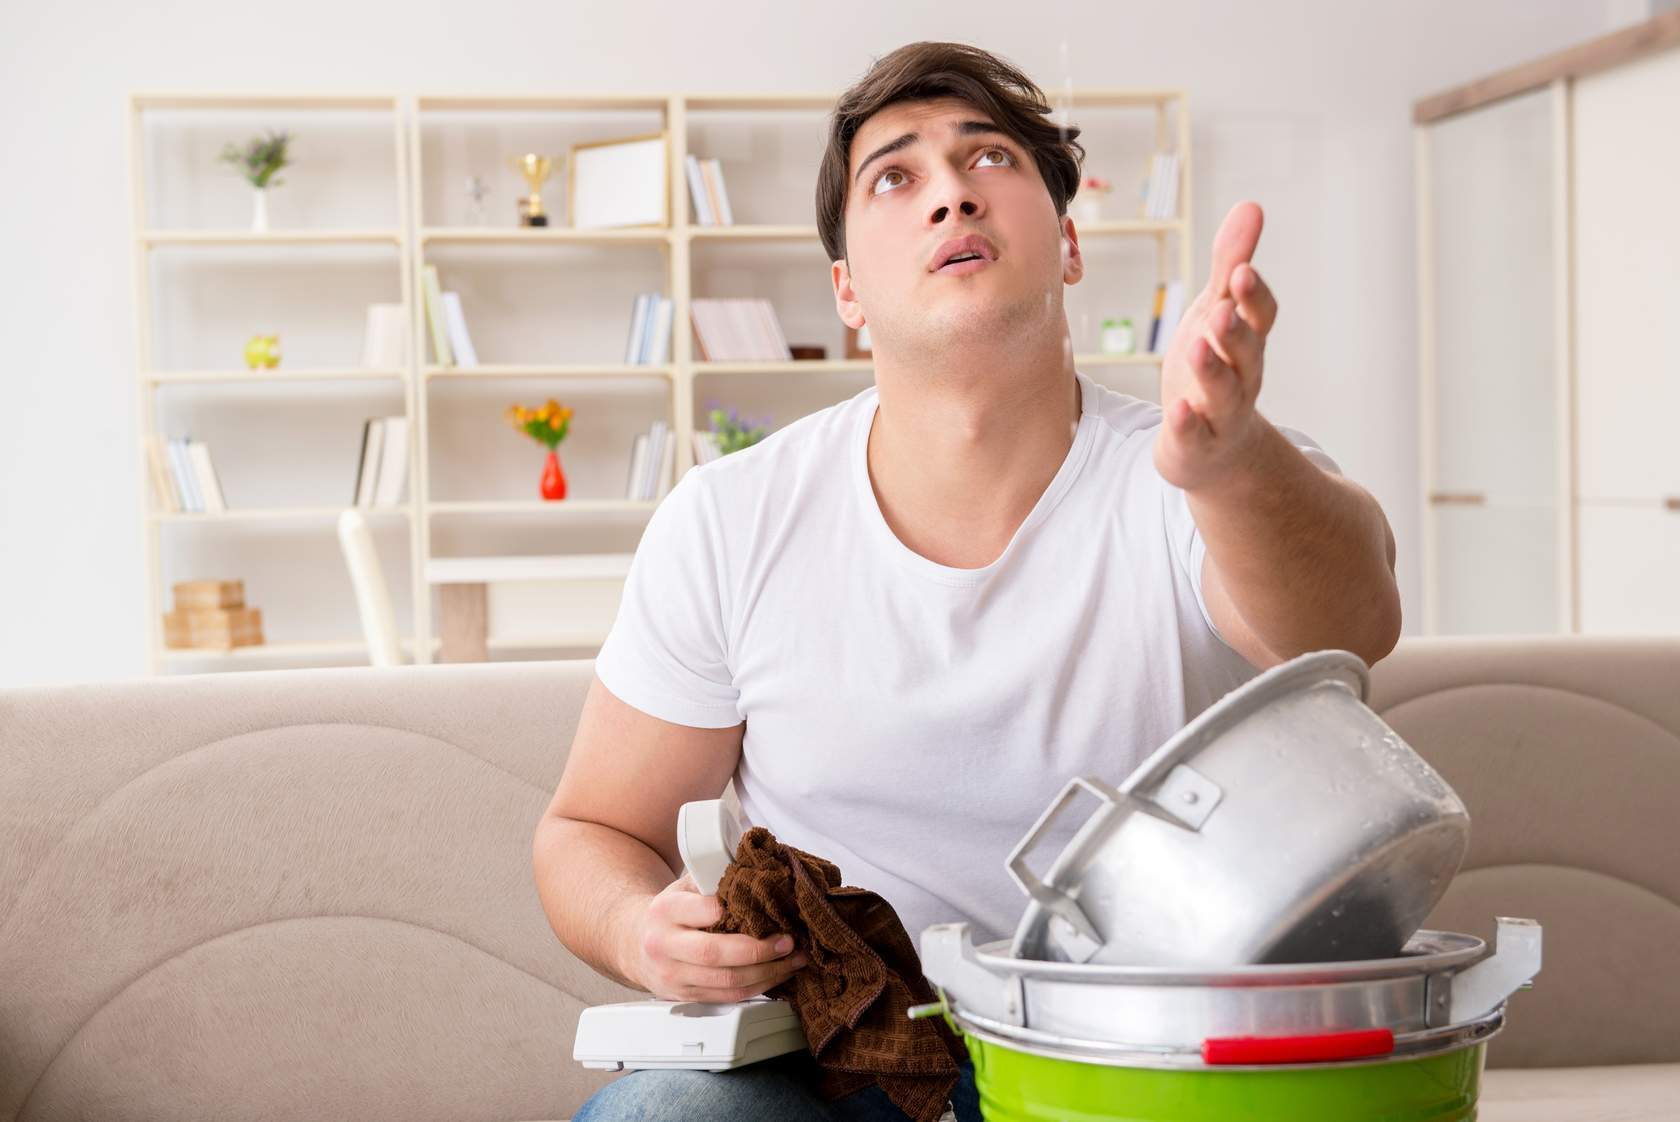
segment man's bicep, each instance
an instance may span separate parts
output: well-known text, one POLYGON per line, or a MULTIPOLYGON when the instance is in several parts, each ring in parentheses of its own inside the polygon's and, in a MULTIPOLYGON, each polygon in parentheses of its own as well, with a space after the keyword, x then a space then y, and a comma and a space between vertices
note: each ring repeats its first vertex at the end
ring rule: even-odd
POLYGON ((596 675, 592 679, 560 783, 548 809, 548 815, 601 824, 635 837, 659 852, 674 871, 681 868, 675 829, 677 810, 684 802, 720 797, 739 761, 745 722, 723 728, 703 728, 677 724, 646 714, 613 695, 596 675))

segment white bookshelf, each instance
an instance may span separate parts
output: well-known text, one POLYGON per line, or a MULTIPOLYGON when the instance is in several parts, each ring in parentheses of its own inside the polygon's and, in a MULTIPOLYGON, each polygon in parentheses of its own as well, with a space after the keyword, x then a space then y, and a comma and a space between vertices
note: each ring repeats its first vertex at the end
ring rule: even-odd
MULTIPOLYGON (((676 476, 693 464, 692 439, 711 393, 723 393, 750 418, 758 400, 794 401, 797 412, 777 412, 776 427, 867 386, 871 361, 696 362, 689 312, 695 295, 732 295, 707 281, 809 253, 821 288, 828 284, 816 225, 791 219, 808 212, 811 186, 834 94, 618 95, 464 93, 413 96, 179 93, 133 95, 129 109, 141 435, 158 432, 157 395, 276 391, 333 393, 385 387, 412 423, 408 499, 399 507, 368 510, 374 525, 406 539, 405 556, 389 560, 406 574, 406 652, 419 662, 438 651, 429 569, 458 556, 547 552, 623 556, 658 503, 621 499, 631 440, 654 416, 665 419, 676 433, 676 476), (222 226, 199 229, 159 221, 146 199, 145 114, 160 110, 262 112, 279 126, 289 110, 390 113, 397 222, 251 232, 222 226), (398 289, 411 329, 409 362, 404 369, 374 370, 324 363, 256 371, 165 362, 149 333, 156 307, 172 295, 155 284, 150 262, 156 253, 323 253, 320 270, 338 267, 337 253, 389 251, 401 274, 398 289), (542 191, 553 227, 519 228, 512 205, 524 182, 488 156, 533 150, 562 156, 571 142, 662 132, 669 141, 669 226, 580 231, 567 227, 569 177, 560 166, 542 191), (506 404, 551 398, 589 403, 560 452, 573 492, 558 504, 535 497, 542 450, 500 422, 506 404), (462 300, 483 366, 462 369, 434 363, 420 292, 425 265, 438 264, 444 290, 476 289, 462 300), (577 326, 597 333, 574 348, 548 305, 498 320, 526 289, 570 273, 589 275, 602 290, 625 284, 616 301, 576 312, 577 326), (633 293, 657 288, 675 306, 669 363, 657 366, 624 365, 620 358, 633 293), (738 226, 693 224, 684 161, 690 151, 724 159, 738 226), (805 152, 781 163, 797 206, 755 206, 759 130, 805 152), (467 225, 459 182, 466 173, 491 174, 490 226, 467 225), (507 496, 509 464, 517 447, 528 464, 519 498, 507 496)), ((348 585, 333 537, 339 505, 266 503, 215 514, 171 514, 158 511, 142 464, 151 671, 366 661, 353 609, 326 634, 285 638, 227 653, 163 650, 160 615, 168 607, 167 562, 175 535, 198 535, 198 556, 213 555, 214 534, 284 534, 317 536, 325 546, 307 580, 348 585)), ((1085 130, 1088 170, 1128 185, 1154 151, 1178 150, 1182 157, 1178 214, 1190 214, 1190 125, 1183 91, 1073 91, 1071 118, 1085 130), (1137 134, 1108 166, 1089 117, 1117 110, 1137 134)), ((1105 246, 1121 246, 1140 286, 1192 278, 1189 221, 1106 218, 1077 225, 1088 261, 1105 246)), ((831 309, 802 287, 798 296, 769 293, 793 343, 820 343, 839 356, 844 331, 831 309)), ((1154 381, 1159 356, 1100 354, 1085 331, 1075 365, 1135 393, 1154 381)), ((559 621, 534 637, 489 640, 499 658, 588 652, 603 636, 559 621)), ((1126 303, 1144 345, 1150 308, 1126 303)), ((265 631, 274 636, 283 624, 265 608, 265 631)), ((172 580, 239 572, 173 573, 172 580)), ((218 469, 238 449, 217 449, 218 469)))

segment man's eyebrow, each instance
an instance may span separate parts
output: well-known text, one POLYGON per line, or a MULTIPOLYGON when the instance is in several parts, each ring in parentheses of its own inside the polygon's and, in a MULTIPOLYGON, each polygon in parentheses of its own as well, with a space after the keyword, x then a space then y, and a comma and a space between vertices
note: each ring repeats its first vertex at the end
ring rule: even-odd
MULTIPOLYGON (((854 185, 861 180, 865 170, 876 160, 901 150, 917 142, 920 138, 919 133, 912 132, 903 135, 875 150, 861 164, 854 179, 854 185)), ((965 120, 957 126, 958 136, 967 136, 983 134, 992 135, 1008 138, 1008 134, 989 121, 977 120, 965 120)))

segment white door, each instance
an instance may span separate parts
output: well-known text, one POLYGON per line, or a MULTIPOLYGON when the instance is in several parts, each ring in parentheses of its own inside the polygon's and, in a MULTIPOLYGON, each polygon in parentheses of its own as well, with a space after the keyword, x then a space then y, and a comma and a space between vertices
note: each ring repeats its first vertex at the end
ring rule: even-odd
POLYGON ((1576 82, 1574 186, 1576 236, 1578 472, 1581 629, 1587 632, 1680 633, 1680 410, 1680 134, 1680 50, 1671 50, 1576 82))
POLYGON ((1557 248, 1561 91, 1548 88, 1423 126, 1419 144, 1422 256, 1424 469, 1429 630, 1441 633, 1546 632, 1568 629, 1566 572, 1560 563, 1562 488, 1560 461, 1563 370, 1557 340, 1561 252, 1557 248))

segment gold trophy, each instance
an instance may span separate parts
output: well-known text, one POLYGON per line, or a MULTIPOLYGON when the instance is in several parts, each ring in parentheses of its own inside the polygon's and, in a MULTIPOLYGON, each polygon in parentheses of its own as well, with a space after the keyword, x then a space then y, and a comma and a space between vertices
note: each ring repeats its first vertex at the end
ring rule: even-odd
POLYGON ((557 158, 530 153, 510 159, 511 167, 524 177, 530 189, 530 195, 519 197, 517 201, 521 226, 546 227, 549 223, 540 194, 540 188, 549 176, 557 158))

